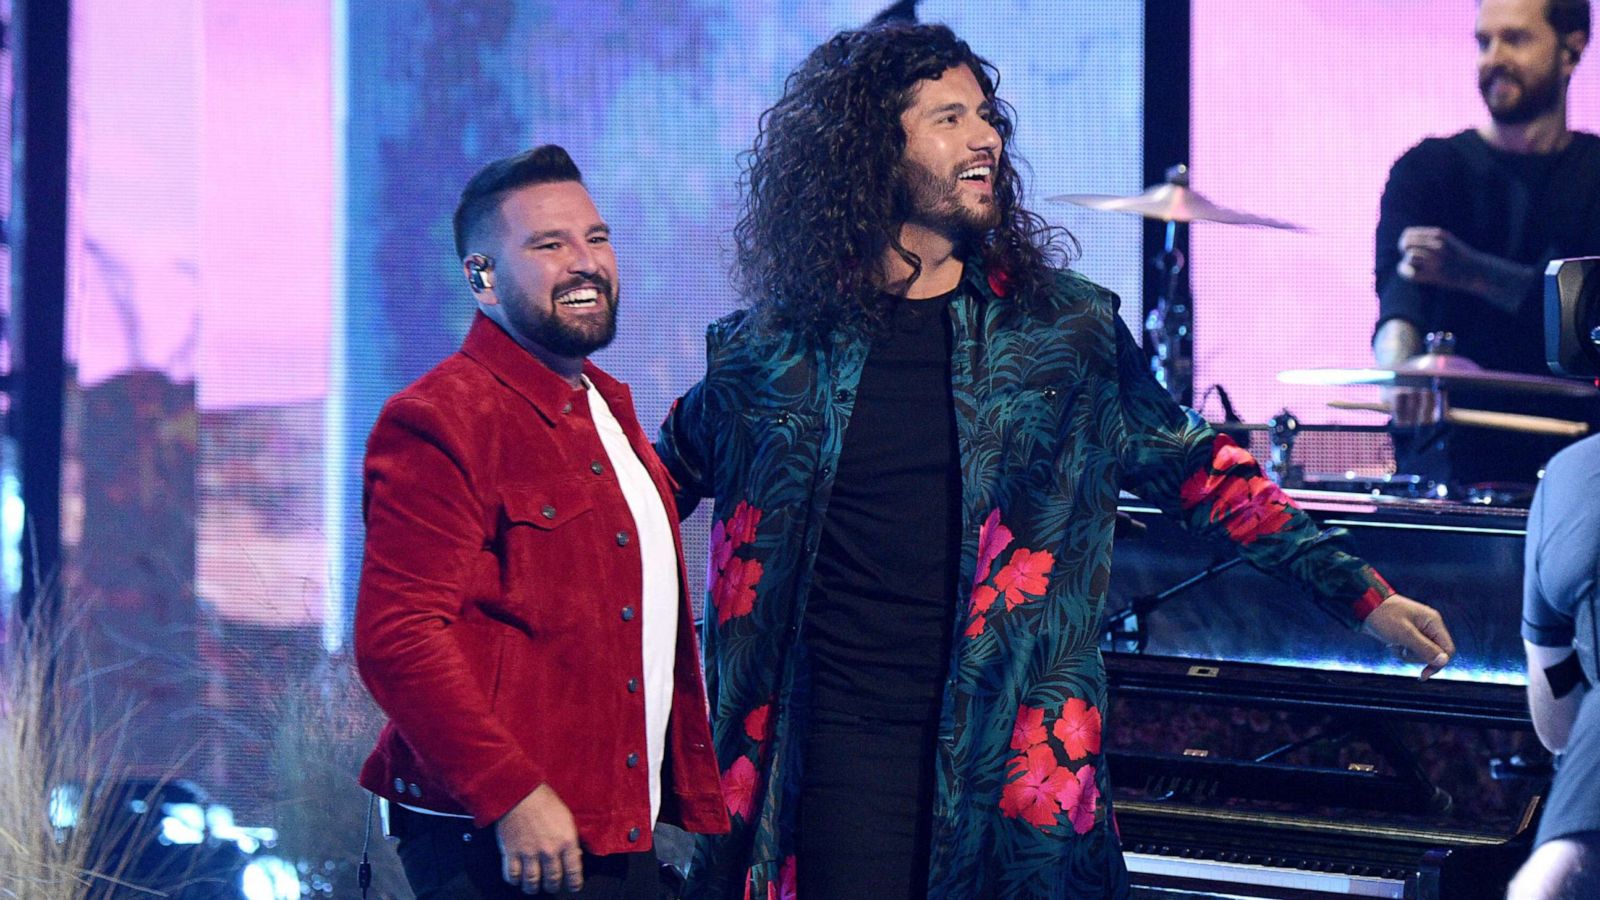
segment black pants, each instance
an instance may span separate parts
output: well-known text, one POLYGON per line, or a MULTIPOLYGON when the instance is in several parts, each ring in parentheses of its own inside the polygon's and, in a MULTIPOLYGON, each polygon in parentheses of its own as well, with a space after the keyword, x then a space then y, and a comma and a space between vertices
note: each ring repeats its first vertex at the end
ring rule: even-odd
MULTIPOLYGON (((501 858, 494 828, 476 829, 468 819, 419 814, 392 804, 390 808, 390 832, 399 839, 397 850, 408 881, 419 900, 524 900, 528 895, 503 880, 501 858)), ((599 856, 583 852, 583 889, 575 894, 560 892, 559 897, 581 897, 590 900, 658 900, 666 896, 654 850, 642 852, 599 856)))
POLYGON ((937 723, 890 723, 841 713, 816 710, 806 739, 796 843, 798 893, 801 898, 880 898, 884 900, 912 900, 926 896, 933 807, 933 756, 937 723))

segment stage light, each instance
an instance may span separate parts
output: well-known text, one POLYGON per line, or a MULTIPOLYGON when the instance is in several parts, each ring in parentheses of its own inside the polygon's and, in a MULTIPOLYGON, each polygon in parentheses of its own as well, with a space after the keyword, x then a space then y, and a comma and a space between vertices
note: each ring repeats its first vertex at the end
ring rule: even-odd
POLYGON ((165 803, 161 808, 164 816, 160 824, 160 842, 167 845, 197 845, 205 842, 206 837, 204 808, 198 803, 165 803))
POLYGON ((287 861, 277 857, 264 856, 254 860, 246 866, 241 877, 240 890, 246 900, 299 900, 302 896, 302 884, 295 867, 287 861))
POLYGON ((71 829, 77 825, 82 801, 82 788, 74 784, 62 784, 51 789, 48 802, 49 818, 53 827, 57 829, 71 829))

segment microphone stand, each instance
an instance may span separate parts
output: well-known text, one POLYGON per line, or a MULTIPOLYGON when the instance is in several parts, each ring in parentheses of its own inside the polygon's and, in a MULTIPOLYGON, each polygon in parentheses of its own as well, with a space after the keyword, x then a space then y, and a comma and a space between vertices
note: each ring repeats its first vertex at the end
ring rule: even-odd
POLYGON ((1148 616, 1172 598, 1198 585, 1213 579, 1244 561, 1244 557, 1236 555, 1228 559, 1215 563, 1204 570, 1157 593, 1135 596, 1124 609, 1107 614, 1102 625, 1101 644, 1104 649, 1120 652, 1143 653, 1148 643, 1146 620, 1148 616))

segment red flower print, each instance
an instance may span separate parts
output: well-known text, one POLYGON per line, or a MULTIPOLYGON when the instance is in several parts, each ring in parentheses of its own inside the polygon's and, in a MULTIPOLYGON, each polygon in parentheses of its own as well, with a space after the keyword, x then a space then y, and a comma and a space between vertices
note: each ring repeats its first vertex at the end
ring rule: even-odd
POLYGON ((999 804, 1002 813, 1011 818, 1020 818, 1040 829, 1053 825, 1061 809, 1058 797, 1075 786, 1071 771, 1057 765, 1053 751, 1046 744, 1039 744, 1012 761, 1010 774, 1016 777, 1005 785, 999 804))
POLYGON ((1258 476, 1240 484, 1236 482, 1226 487, 1212 508, 1210 517, 1213 522, 1221 521, 1233 541, 1245 545, 1251 544, 1261 536, 1278 532, 1286 526, 1290 519, 1289 508, 1292 502, 1274 483, 1264 477, 1258 476))
POLYGON ((1185 510, 1210 502, 1209 522, 1222 524, 1232 540, 1247 545, 1264 535, 1280 531, 1289 521, 1293 501, 1273 483, 1261 475, 1252 457, 1229 438, 1219 434, 1214 443, 1213 458, 1209 465, 1193 473, 1180 487, 1180 504, 1185 510))
POLYGON ((733 514, 729 521, 727 532, 735 547, 750 543, 754 540, 756 531, 763 514, 761 510, 751 506, 746 501, 740 501, 737 505, 733 514))
POLYGON ((1063 706, 1060 717, 1053 726, 1053 733, 1062 743, 1069 759, 1074 760, 1099 752, 1101 747, 1102 721, 1100 711, 1080 698, 1070 698, 1063 706))
POLYGON ((993 606, 1000 593, 993 587, 985 584, 981 584, 973 589, 970 599, 972 619, 963 635, 968 638, 973 638, 982 634, 986 627, 986 618, 984 614, 993 606))
POLYGON ((1085 834, 1094 826, 1095 812, 1099 795, 1094 766, 1085 765, 1074 774, 1070 774, 1062 784, 1062 792, 1057 798, 1076 834, 1085 834))
POLYGON ((1208 465, 1196 471, 1180 488, 1180 505, 1185 509, 1192 508, 1216 490, 1218 486, 1231 478, 1250 476, 1230 474, 1236 467, 1248 465, 1255 470, 1250 474, 1259 474, 1254 458, 1227 436, 1218 434, 1214 440, 1212 458, 1208 465))
POLYGON ((1012 279, 1008 271, 1001 268, 996 268, 987 275, 988 285, 996 297, 1001 298, 1007 296, 1012 279))
POLYGON ((996 588, 986 585, 979 585, 973 589, 971 597, 971 610, 973 614, 979 614, 986 613, 993 605, 999 594, 996 588))
POLYGON ((1046 551, 1032 551, 1026 548, 1019 548, 1012 555, 1008 564, 999 571, 994 580, 996 586, 1004 596, 1008 611, 1027 601, 1027 595, 1041 596, 1046 592, 1048 585, 1048 572, 1055 562, 1052 554, 1046 551))
POLYGON ((733 542, 728 537, 724 522, 718 521, 713 524, 709 540, 710 544, 710 556, 709 561, 712 573, 721 572, 732 557, 735 549, 733 542))
POLYGON ((772 706, 770 702, 751 711, 744 720, 744 731, 750 738, 759 742, 765 742, 769 735, 769 722, 772 706))
POLYGON ((797 893, 796 858, 791 855, 784 859, 780 867, 776 896, 775 900, 797 900, 797 893))
POLYGON ((1227 476, 1214 473, 1208 467, 1195 471, 1180 487, 1179 497, 1181 507, 1185 510, 1191 509, 1206 499, 1226 480, 1227 476))
POLYGON ((749 614, 753 608, 755 597, 755 588, 763 573, 762 563, 755 560, 732 559, 719 574, 712 589, 713 601, 717 612, 719 626, 732 618, 749 614))
POLYGON ((974 617, 965 630, 964 635, 967 638, 975 638, 982 634, 986 627, 986 617, 979 615, 974 617))
POLYGON ((1374 571, 1371 577, 1377 582, 1374 586, 1367 588, 1353 605, 1353 613, 1357 619, 1363 620, 1385 600, 1394 593, 1394 589, 1374 571))
POLYGON ((741 756, 721 776, 721 786, 727 808, 730 815, 749 821, 753 815, 758 774, 754 765, 748 758, 741 756))
POLYGON ((1241 447, 1229 436, 1222 434, 1217 434, 1213 444, 1213 451, 1212 468, 1220 472, 1242 465, 1255 465, 1256 461, 1248 451, 1241 447))
POLYGON ((1043 721, 1045 713, 1042 708, 1036 709, 1023 705, 1019 707, 1010 747, 1017 750, 1026 751, 1045 741, 1047 734, 1043 721))
POLYGON ((1000 511, 996 508, 988 516, 980 528, 979 547, 975 583, 981 583, 989 577, 992 563, 1013 540, 1013 534, 1007 527, 1000 523, 1000 511))

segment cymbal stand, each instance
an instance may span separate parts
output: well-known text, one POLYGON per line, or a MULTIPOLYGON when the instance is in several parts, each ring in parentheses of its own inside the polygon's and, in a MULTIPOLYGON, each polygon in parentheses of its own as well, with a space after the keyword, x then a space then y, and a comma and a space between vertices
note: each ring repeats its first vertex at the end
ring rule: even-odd
POLYGON ((1286 408, 1268 422, 1271 441, 1270 461, 1267 475, 1281 487, 1301 487, 1303 482, 1303 467, 1293 465, 1293 448, 1301 427, 1299 420, 1286 408))
MULTIPOLYGON (((1166 223, 1163 251, 1152 259, 1161 291, 1144 323, 1152 373, 1160 385, 1182 404, 1193 404, 1193 352, 1192 307, 1183 275, 1186 263, 1185 255, 1178 247, 1178 228, 1181 223, 1169 218, 1166 223)), ((1187 166, 1179 163, 1166 171, 1166 183, 1187 187, 1189 179, 1187 166)))

